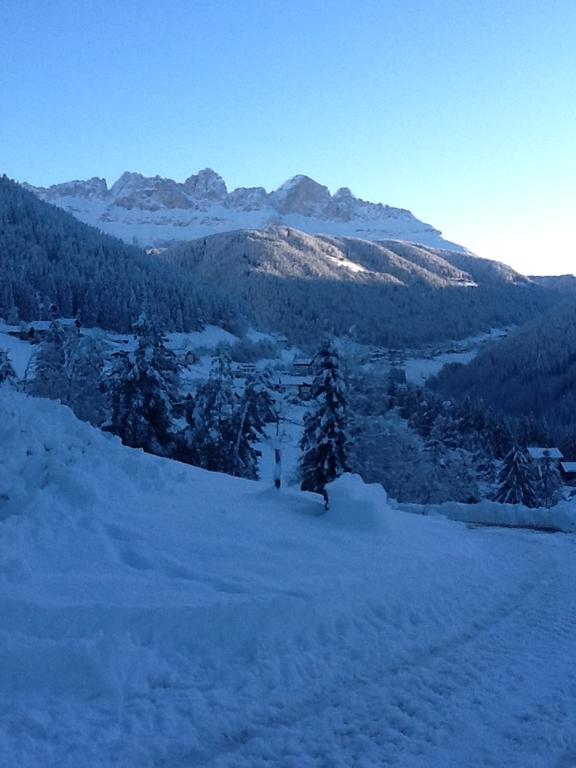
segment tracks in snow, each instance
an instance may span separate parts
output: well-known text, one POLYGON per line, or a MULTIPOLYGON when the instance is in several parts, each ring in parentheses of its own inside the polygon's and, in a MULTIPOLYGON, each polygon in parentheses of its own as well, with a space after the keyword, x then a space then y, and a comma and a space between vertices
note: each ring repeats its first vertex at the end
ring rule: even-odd
POLYGON ((311 680, 308 692, 287 696, 280 690, 261 692, 267 701, 259 713, 251 713, 244 724, 203 743, 200 747, 161 762, 162 768, 258 768, 263 765, 284 768, 343 768, 396 765, 406 768, 489 768, 566 768, 576 753, 576 725, 571 717, 576 699, 576 541, 568 536, 560 546, 563 556, 549 556, 545 546, 527 547, 533 558, 533 574, 515 595, 503 601, 461 631, 449 634, 442 642, 432 643, 390 663, 378 656, 351 658, 348 647, 316 649, 318 672, 311 680))

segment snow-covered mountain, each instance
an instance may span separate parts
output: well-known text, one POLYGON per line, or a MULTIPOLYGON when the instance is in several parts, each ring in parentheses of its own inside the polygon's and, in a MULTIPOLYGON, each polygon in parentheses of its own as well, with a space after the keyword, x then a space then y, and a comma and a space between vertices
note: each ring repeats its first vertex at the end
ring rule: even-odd
POLYGON ((203 284, 209 285, 226 299, 235 301, 255 327, 282 332, 301 345, 325 333, 348 335, 365 343, 404 346, 450 338, 463 338, 489 328, 521 323, 550 307, 558 295, 539 286, 505 265, 463 253, 392 240, 373 242, 364 239, 307 234, 284 225, 261 230, 241 230, 202 238, 167 249, 159 258, 190 273, 203 284))
POLYGON ((389 239, 411 241, 429 246, 464 251, 462 247, 443 239, 440 231, 417 219, 410 211, 356 198, 348 188, 341 188, 333 196, 327 187, 304 175, 297 175, 270 193, 262 187, 239 188, 229 192, 222 177, 211 169, 204 169, 181 183, 158 176, 146 177, 138 173, 126 172, 109 188, 105 180, 100 178, 62 183, 46 188, 27 186, 41 198, 70 212, 82 221, 129 242, 145 247, 163 246, 170 242, 188 240, 239 229, 259 229, 282 224, 310 233, 355 237, 373 240, 389 239))

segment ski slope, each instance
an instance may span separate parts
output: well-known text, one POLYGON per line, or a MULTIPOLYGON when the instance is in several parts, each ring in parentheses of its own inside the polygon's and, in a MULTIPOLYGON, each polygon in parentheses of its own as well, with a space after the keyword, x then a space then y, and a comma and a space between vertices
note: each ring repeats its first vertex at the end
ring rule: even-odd
POLYGON ((69 410, 53 402, 29 399, 4 387, 0 395, 0 764, 7 768, 262 768, 366 768, 393 765, 409 768, 494 766, 564 768, 576 764, 576 725, 573 715, 576 693, 576 549, 573 535, 469 529, 462 523, 410 514, 391 508, 382 489, 347 475, 331 487, 331 511, 322 515, 322 499, 290 489, 275 493, 268 480, 250 482, 214 474, 131 450, 75 419, 69 410))

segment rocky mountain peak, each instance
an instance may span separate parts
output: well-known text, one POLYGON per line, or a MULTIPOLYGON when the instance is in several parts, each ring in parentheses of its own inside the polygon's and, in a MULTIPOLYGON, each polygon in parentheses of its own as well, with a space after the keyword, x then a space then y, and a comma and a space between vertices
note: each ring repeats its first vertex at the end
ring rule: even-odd
POLYGON ((263 187, 249 187, 251 188, 240 187, 230 192, 227 197, 226 202, 227 207, 245 211, 255 211, 263 209, 267 204, 268 194, 263 187))
POLYGON ((270 195, 270 201, 273 207, 281 214, 287 214, 294 213, 309 216, 321 214, 332 203, 332 198, 327 187, 304 175, 297 175, 286 182, 270 195))
MULTIPOLYGON (((87 180, 75 180, 54 185, 46 189, 42 188, 45 199, 51 201, 58 198, 73 197, 86 199, 103 198, 108 195, 108 188, 105 178, 93 177, 87 180)), ((38 193, 38 190, 28 185, 23 186, 34 192, 38 193)))
POLYGON ((308 233, 357 237, 368 240, 403 240, 431 246, 462 250, 459 246, 444 240, 439 231, 414 217, 409 211, 359 199, 346 187, 341 188, 332 196, 328 188, 305 174, 296 175, 269 194, 263 187, 238 188, 228 193, 224 179, 211 168, 205 168, 181 182, 159 176, 150 177, 134 172, 124 172, 109 190, 104 179, 97 178, 60 184, 47 188, 27 187, 41 198, 68 210, 78 218, 122 239, 149 247, 164 247, 170 242, 188 240, 222 232, 265 228, 273 223, 296 228, 308 233))
POLYGON ((109 191, 114 198, 123 197, 133 194, 143 188, 149 180, 143 174, 135 172, 131 172, 125 171, 112 186, 109 191))
POLYGON ((206 168, 191 176, 186 179, 183 185, 185 191, 196 199, 205 200, 221 201, 225 199, 228 193, 225 181, 220 175, 210 168, 206 168))

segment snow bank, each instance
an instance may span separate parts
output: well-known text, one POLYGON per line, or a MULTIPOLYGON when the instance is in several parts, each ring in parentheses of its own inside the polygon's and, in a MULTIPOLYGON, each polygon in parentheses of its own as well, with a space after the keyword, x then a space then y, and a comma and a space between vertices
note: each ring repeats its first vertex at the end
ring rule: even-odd
POLYGON ((345 474, 327 486, 329 505, 327 517, 330 521, 351 529, 371 530, 376 531, 383 528, 386 513, 389 509, 386 492, 380 484, 366 484, 358 474, 345 474))
POLYGON ((452 520, 473 523, 527 528, 546 529, 563 532, 576 532, 576 502, 564 502, 552 508, 529 508, 522 505, 504 504, 493 501, 485 500, 475 504, 468 504, 456 502, 446 502, 434 505, 404 504, 397 504, 398 508, 410 512, 423 515, 440 515, 452 520))

